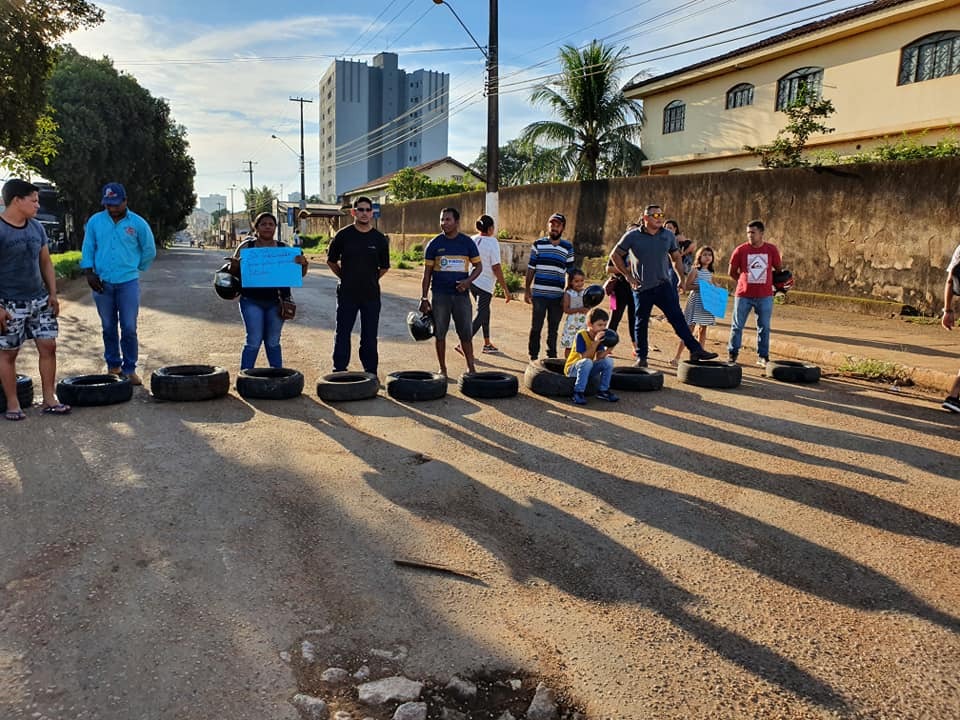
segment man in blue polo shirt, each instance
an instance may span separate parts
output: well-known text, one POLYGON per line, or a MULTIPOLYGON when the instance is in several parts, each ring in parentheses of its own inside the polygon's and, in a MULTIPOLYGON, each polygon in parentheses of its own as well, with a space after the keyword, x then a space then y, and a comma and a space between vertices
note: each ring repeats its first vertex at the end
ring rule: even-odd
POLYGON ((104 356, 109 373, 126 377, 134 385, 143 384, 136 372, 138 357, 137 323, 140 298, 139 275, 146 271, 156 256, 156 248, 153 234, 146 220, 127 208, 127 197, 123 184, 109 183, 103 187, 101 204, 106 209, 90 217, 86 225, 80 266, 84 271, 100 316, 104 346, 104 356))
POLYGON ((447 376, 445 357, 446 343, 445 339, 452 317, 459 340, 459 352, 464 355, 469 373, 475 373, 475 368, 472 341, 472 304, 469 290, 472 283, 481 273, 482 268, 478 249, 473 239, 459 231, 460 214, 456 208, 448 207, 441 211, 441 232, 425 248, 420 309, 421 313, 433 313, 435 344, 440 374, 447 376), (432 301, 427 295, 432 285, 432 301))
POLYGON ((531 327, 528 343, 530 361, 538 360, 543 324, 547 320, 547 357, 557 358, 557 340, 559 328, 563 315, 563 297, 568 272, 574 268, 574 249, 571 243, 561 238, 566 222, 565 216, 555 212, 548 220, 548 235, 535 241, 532 247, 525 278, 525 303, 533 305, 531 327))

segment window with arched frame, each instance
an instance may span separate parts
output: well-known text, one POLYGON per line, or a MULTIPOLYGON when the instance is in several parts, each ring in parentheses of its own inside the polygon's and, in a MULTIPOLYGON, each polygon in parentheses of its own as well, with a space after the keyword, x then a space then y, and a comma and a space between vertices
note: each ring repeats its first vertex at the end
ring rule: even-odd
POLYGON ((778 80, 775 110, 780 111, 784 110, 798 99, 800 95, 801 88, 807 88, 811 98, 820 99, 822 92, 823 68, 817 67, 807 67, 796 69, 778 80))
POLYGON ((960 74, 960 31, 944 31, 925 36, 902 48, 898 80, 898 86, 947 76, 960 74))
POLYGON ((683 131, 685 122, 685 103, 679 100, 674 100, 665 107, 663 113, 663 134, 666 134, 683 131))
POLYGON ((741 83, 729 89, 726 95, 726 109, 730 109, 752 105, 754 96, 754 85, 747 83, 741 83))

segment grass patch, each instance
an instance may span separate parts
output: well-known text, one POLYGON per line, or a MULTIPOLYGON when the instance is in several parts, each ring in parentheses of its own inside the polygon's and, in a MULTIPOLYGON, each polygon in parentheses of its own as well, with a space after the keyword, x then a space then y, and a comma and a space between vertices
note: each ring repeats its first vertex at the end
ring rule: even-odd
POLYGON ((423 263, 424 256, 423 253, 424 249, 423 245, 418 244, 405 251, 394 250, 390 251, 391 265, 398 269, 411 269, 423 263))
POLYGON ((856 359, 849 357, 838 367, 838 371, 843 374, 876 382, 888 383, 903 386, 909 386, 913 383, 904 370, 894 363, 870 359, 856 359))
POLYGON ((51 254, 51 259, 55 268, 56 277, 68 279, 78 277, 81 273, 79 265, 82 256, 81 251, 68 251, 70 252, 51 254))

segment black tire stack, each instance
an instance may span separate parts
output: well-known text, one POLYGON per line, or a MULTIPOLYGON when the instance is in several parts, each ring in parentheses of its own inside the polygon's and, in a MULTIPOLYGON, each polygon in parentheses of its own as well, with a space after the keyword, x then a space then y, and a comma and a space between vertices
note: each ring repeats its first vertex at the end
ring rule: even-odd
MULTIPOLYGON (((33 403, 33 392, 34 390, 32 378, 21 374, 16 374, 16 390, 17 396, 21 409, 30 408, 33 403)), ((5 394, 0 390, 0 412, 5 412, 7 409, 7 403, 5 394)))

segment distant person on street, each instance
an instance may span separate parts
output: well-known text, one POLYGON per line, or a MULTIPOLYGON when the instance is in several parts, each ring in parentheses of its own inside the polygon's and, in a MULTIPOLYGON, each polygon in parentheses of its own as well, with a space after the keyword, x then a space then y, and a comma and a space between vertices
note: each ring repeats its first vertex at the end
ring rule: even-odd
MULTIPOLYGON (((247 239, 238 246, 233 256, 231 271, 240 279, 241 285, 239 306, 246 333, 245 343, 242 349, 240 364, 241 370, 255 368, 261 345, 263 345, 268 363, 271 368, 283 368, 281 341, 282 330, 285 321, 281 314, 281 302, 292 300, 291 288, 287 287, 245 287, 242 282, 243 262, 240 251, 250 248, 283 247, 284 243, 276 240, 277 218, 270 213, 264 212, 256 216, 253 225, 254 236, 247 239)), ((305 276, 308 270, 308 263, 302 251, 292 260, 301 266, 301 273, 305 276)))
MULTIPOLYGON (((960 245, 954 252, 947 270, 947 277, 944 289, 944 299, 942 315, 942 326, 950 331, 956 324, 956 318, 953 306, 954 298, 960 295, 960 245)), ((949 394, 942 403, 943 408, 954 413, 960 413, 960 372, 952 385, 949 394)))
MULTIPOLYGON (((501 266, 501 259, 499 242, 495 234, 494 219, 488 215, 481 215, 474 225, 480 233, 472 237, 480 254, 482 271, 471 286, 471 293, 477 302, 476 313, 472 325, 473 336, 482 329, 484 342, 481 352, 489 354, 500 352, 491 340, 490 317, 490 309, 496 282, 499 282, 503 290, 506 304, 512 300, 501 266)), ((462 349, 458 345, 455 350, 462 353, 462 349)))
POLYGON ((636 307, 636 324, 635 329, 638 357, 636 367, 648 368, 648 354, 649 350, 648 329, 651 312, 654 306, 660 308, 678 336, 690 352, 690 361, 695 362, 710 360, 717 357, 716 353, 706 351, 691 333, 680 306, 677 288, 672 278, 668 261, 672 263, 674 271, 678 277, 682 275, 682 267, 679 250, 673 233, 663 227, 664 214, 659 205, 646 206, 639 227, 627 231, 610 254, 610 259, 617 271, 628 279, 633 290, 636 307), (628 269, 625 259, 631 252, 635 260, 628 269))
POLYGON ((548 234, 533 243, 525 278, 525 303, 533 305, 531 327, 528 343, 528 353, 531 361, 538 360, 544 319, 547 324, 547 358, 557 358, 557 340, 563 315, 563 296, 566 285, 566 275, 574 266, 574 249, 571 243, 561 237, 566 225, 565 215, 555 212, 548 220, 548 234))
POLYGON ((683 292, 684 289, 682 280, 687 277, 694 267, 694 253, 696 249, 695 243, 681 233, 677 220, 670 219, 665 221, 664 227, 674 233, 681 256, 681 262, 684 273, 680 278, 677 278, 677 283, 683 292))
POLYGON ((609 317, 607 311, 599 307, 594 307, 587 312, 585 327, 577 333, 572 347, 565 361, 564 370, 565 375, 576 378, 572 398, 573 404, 586 405, 585 392, 590 379, 594 377, 599 377, 598 399, 609 402, 617 402, 620 398, 610 391, 614 362, 609 349, 603 345, 609 317))
POLYGON ((756 313, 758 366, 765 367, 769 360, 770 327, 774 301, 773 272, 781 269, 782 262, 778 247, 764 240, 765 226, 761 220, 753 220, 746 227, 747 241, 736 247, 731 256, 729 266, 729 276, 736 282, 736 286, 728 345, 728 361, 733 364, 737 362, 742 343, 742 333, 751 309, 756 313))
POLYGON ((421 313, 432 313, 435 333, 435 345, 440 374, 447 376, 446 357, 446 337, 452 316, 460 342, 459 347, 466 360, 469 374, 476 372, 472 342, 472 306, 469 290, 472 284, 482 271, 480 256, 475 242, 459 230, 460 213, 456 208, 448 207, 441 211, 440 227, 442 232, 429 242, 424 252, 424 269, 422 281, 422 295, 419 308, 421 313), (432 300, 427 296, 432 286, 432 300))
POLYGON ((2 186, 2 199, 6 209, 0 215, 0 384, 6 398, 5 420, 18 421, 26 418, 18 398, 15 362, 20 350, 27 339, 33 339, 39 355, 39 368, 43 396, 42 413, 61 415, 71 412, 70 406, 60 403, 55 394, 56 370, 56 340, 58 333, 59 302, 57 297, 55 271, 50 255, 46 232, 35 218, 39 209, 39 187, 20 179, 10 179, 2 186))
POLYGON ((133 385, 142 385, 141 379, 136 372, 139 350, 137 328, 140 299, 139 275, 148 269, 156 256, 156 248, 154 236, 147 222, 140 216, 128 209, 126 192, 122 184, 113 182, 103 186, 101 201, 104 210, 90 217, 85 228, 80 266, 85 272, 101 321, 105 360, 109 373, 126 377, 133 385))
POLYGON ((351 352, 351 334, 359 313, 360 318, 360 334, 359 359, 365 372, 376 374, 378 370, 378 327, 381 308, 380 279, 389 269, 389 243, 385 235, 373 227, 372 202, 368 197, 359 197, 354 201, 352 211, 354 222, 340 230, 331 241, 328 251, 327 264, 340 281, 337 288, 336 328, 333 355, 333 371, 344 371, 348 368, 351 352))
POLYGON ((301 247, 301 238, 298 230, 294 230, 292 234, 292 243, 293 247, 301 247))

